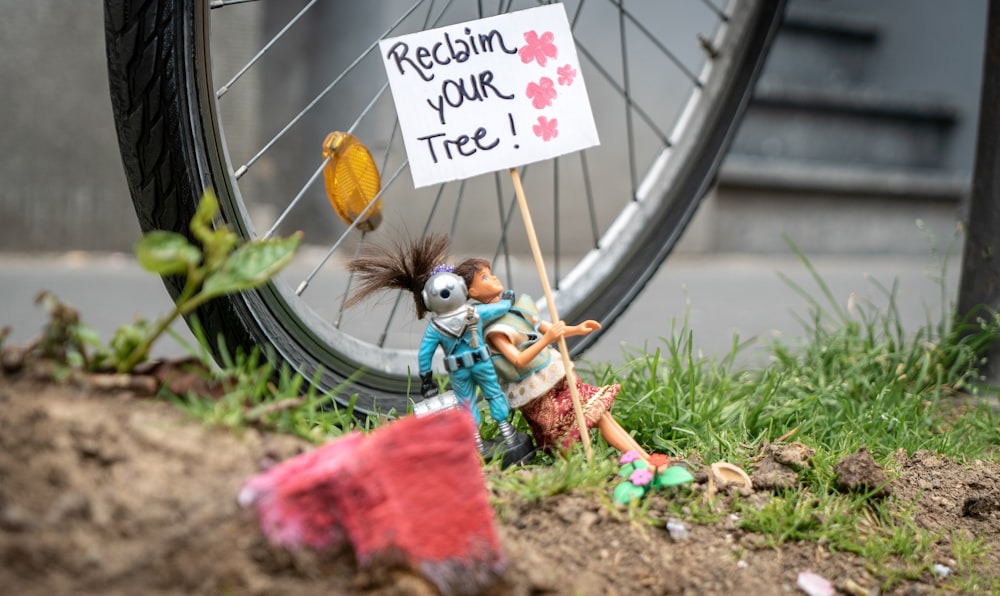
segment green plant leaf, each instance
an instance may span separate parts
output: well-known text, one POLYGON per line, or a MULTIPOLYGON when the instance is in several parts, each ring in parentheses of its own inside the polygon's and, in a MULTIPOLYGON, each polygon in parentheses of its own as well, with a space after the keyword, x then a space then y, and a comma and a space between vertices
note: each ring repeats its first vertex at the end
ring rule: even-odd
POLYGON ((199 203, 196 211, 190 223, 190 229, 195 238, 205 246, 214 232, 213 226, 213 222, 215 218, 219 213, 218 201, 212 189, 206 189, 199 203))
POLYGON ((214 228, 213 222, 219 214, 219 207, 217 197, 211 189, 207 189, 203 195, 190 225, 191 232, 204 248, 206 269, 213 271, 223 264, 225 259, 238 243, 237 235, 223 225, 214 228))
POLYGON ((621 466, 617 475, 623 478, 628 478, 631 474, 636 468, 634 464, 636 462, 631 462, 621 465, 621 466))
POLYGON ((225 294, 252 288, 263 284, 290 262, 302 237, 301 232, 287 238, 253 241, 239 247, 228 258, 221 269, 208 275, 202 287, 203 298, 212 298, 225 294))
POLYGON ((658 488, 676 486, 695 481, 693 476, 684 466, 672 466, 657 475, 655 483, 658 488))
POLYGON ((185 273, 192 267, 197 266, 202 257, 201 251, 183 236, 175 232, 161 231, 153 231, 146 234, 136 243, 135 252, 138 261, 142 267, 148 271, 161 275, 181 274, 185 273))
POLYGON ((132 324, 127 324, 119 326, 114 333, 109 342, 109 346, 111 351, 110 357, 116 366, 120 363, 125 361, 143 342, 150 332, 150 324, 144 320, 139 320, 132 324))
POLYGON ((213 231, 204 243, 204 248, 206 256, 206 266, 207 270, 212 271, 216 270, 220 266, 224 264, 227 257, 238 244, 238 239, 235 233, 234 233, 224 226, 221 226, 213 231))
POLYGON ((637 500, 643 497, 646 491, 644 487, 637 486, 629 482, 624 482, 617 485, 613 491, 613 498, 615 502, 622 504, 627 504, 632 501, 637 500))
POLYGON ((71 326, 71 332, 80 346, 88 345, 99 348, 103 346, 100 336, 96 329, 81 323, 71 326))

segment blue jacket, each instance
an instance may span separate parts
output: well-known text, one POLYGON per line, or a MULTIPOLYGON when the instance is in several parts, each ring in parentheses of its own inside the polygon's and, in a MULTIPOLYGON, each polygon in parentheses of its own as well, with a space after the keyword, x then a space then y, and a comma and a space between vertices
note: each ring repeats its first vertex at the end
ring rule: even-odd
POLYGON ((439 345, 444 351, 445 355, 457 355, 471 351, 470 342, 474 333, 480 347, 486 347, 485 341, 483 337, 483 326, 491 323, 508 312, 511 307, 511 300, 501 300, 494 303, 485 304, 477 303, 475 307, 480 319, 475 328, 467 329, 461 337, 456 338, 440 331, 432 324, 428 324, 424 334, 418 354, 419 368, 421 375, 431 370, 433 356, 439 345))

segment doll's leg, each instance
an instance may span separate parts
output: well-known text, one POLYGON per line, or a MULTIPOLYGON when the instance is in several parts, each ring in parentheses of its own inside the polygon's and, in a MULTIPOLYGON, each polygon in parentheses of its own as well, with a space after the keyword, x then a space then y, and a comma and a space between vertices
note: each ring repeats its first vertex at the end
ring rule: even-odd
POLYGON ((491 416, 498 424, 500 432, 508 446, 515 447, 517 443, 516 431, 509 421, 510 409, 506 396, 499 384, 493 364, 488 361, 478 363, 471 368, 473 377, 487 400, 491 416))
POLYGON ((484 444, 479 431, 481 421, 481 417, 476 402, 476 387, 468 369, 460 369, 450 374, 450 380, 453 391, 460 408, 464 410, 472 417, 475 428, 474 436, 476 447, 481 454, 484 450, 484 444))
POLYGON ((606 442, 613 447, 623 453, 630 450, 638 453, 643 460, 649 461, 649 453, 645 451, 625 429, 612 417, 610 413, 605 413, 598 422, 597 426, 606 442))
POLYGON ((478 429, 481 423, 481 419, 479 411, 476 405, 476 386, 472 378, 468 369, 460 369, 450 373, 450 380, 452 389, 460 407, 469 413, 478 429))

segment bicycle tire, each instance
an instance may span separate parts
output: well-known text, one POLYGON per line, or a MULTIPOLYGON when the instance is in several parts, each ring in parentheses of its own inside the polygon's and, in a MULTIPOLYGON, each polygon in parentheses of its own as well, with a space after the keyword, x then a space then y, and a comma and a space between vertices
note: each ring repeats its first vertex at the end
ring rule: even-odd
MULTIPOLYGON (((120 150, 129 188, 142 231, 165 229, 188 235, 188 223, 204 190, 211 187, 219 195, 223 221, 246 239, 253 236, 246 209, 241 201, 219 123, 211 73, 208 0, 105 0, 105 27, 110 91, 120 150)), ((589 272, 559 290, 568 308, 560 308, 560 316, 567 320, 598 319, 606 329, 637 295, 678 240, 712 180, 740 118, 782 14, 783 2, 747 0, 726 46, 722 49, 725 76, 718 76, 698 92, 712 98, 691 115, 699 134, 687 136, 670 151, 685 158, 672 161, 647 189, 658 201, 632 201, 627 209, 648 210, 601 239, 620 253, 576 270, 589 272)), ((272 283, 260 289, 217 299, 196 313, 209 338, 222 337, 228 347, 268 346, 277 360, 289 363, 307 379, 316 379, 321 389, 331 391, 341 405, 354 398, 357 412, 406 411, 409 377, 399 374, 399 360, 382 366, 363 363, 353 355, 354 338, 336 346, 316 328, 288 292, 272 283)), ((571 342, 574 355, 581 353, 598 335, 571 342)), ((164 278, 171 297, 179 295, 181 279, 164 278)))

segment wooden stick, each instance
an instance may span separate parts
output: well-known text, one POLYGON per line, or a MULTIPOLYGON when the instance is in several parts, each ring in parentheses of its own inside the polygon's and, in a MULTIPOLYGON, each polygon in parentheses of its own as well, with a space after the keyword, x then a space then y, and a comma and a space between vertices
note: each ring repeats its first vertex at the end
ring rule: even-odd
MULTIPOLYGON (((509 169, 530 245, 545 296, 552 322, 559 320, 540 249, 519 174, 516 167, 509 169)), ((575 376, 565 339, 561 337, 558 343, 566 374, 566 380, 569 387, 581 439, 588 461, 592 461, 593 455, 575 376)))

